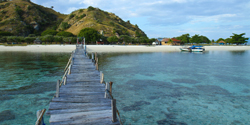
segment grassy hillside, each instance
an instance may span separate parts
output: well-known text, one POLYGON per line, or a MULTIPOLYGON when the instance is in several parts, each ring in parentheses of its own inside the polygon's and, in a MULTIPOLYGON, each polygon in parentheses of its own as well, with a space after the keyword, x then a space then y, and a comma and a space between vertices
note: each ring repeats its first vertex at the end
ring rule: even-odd
POLYGON ((13 0, 9 1, 5 0, 0 0, 0 30, 10 32, 18 36, 26 36, 30 34, 35 34, 40 35, 44 30, 49 29, 54 29, 60 31, 67 31, 77 35, 82 29, 87 28, 94 28, 100 33, 107 37, 117 35, 115 36, 126 35, 133 37, 147 36, 137 25, 132 24, 128 21, 124 21, 113 13, 106 12, 97 8, 89 7, 86 9, 80 9, 75 11, 68 15, 61 14, 53 10, 54 9, 44 7, 33 3, 28 0, 13 0))
POLYGON ((90 7, 87 9, 80 9, 73 12, 66 17, 61 24, 58 29, 59 30, 65 30, 74 34, 77 35, 80 31, 81 30, 85 28, 93 28, 97 30, 100 33, 107 37, 116 35, 118 36, 123 35, 127 35, 132 37, 139 36, 147 36, 144 32, 139 29, 137 25, 132 25, 129 21, 125 22, 120 18, 114 14, 112 13, 106 12, 97 8, 90 7))
POLYGON ((40 33, 48 27, 52 27, 52 28, 56 29, 57 27, 61 22, 67 15, 64 15, 57 12, 50 8, 46 8, 42 6, 33 3, 28 0, 11 0, 13 1, 1 2, 0 5, 0 30, 5 31, 11 32, 15 35, 20 35, 22 36, 35 33, 35 34, 39 34, 40 33))

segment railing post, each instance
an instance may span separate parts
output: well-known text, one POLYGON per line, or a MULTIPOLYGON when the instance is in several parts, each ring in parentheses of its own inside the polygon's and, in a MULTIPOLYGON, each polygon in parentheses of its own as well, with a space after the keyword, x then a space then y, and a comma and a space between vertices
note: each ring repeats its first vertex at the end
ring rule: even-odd
POLYGON ((109 97, 107 91, 106 90, 109 90, 109 83, 107 81, 105 87, 105 93, 104 98, 108 98, 109 97))
POLYGON ((37 120, 35 124, 36 125, 44 125, 44 121, 43 116, 46 110, 47 109, 42 109, 44 110, 38 110, 36 116, 37 114, 37 120))
POLYGON ((98 67, 98 57, 96 60, 96 70, 100 69, 98 67))
POLYGON ((117 121, 116 110, 116 99, 112 99, 111 101, 112 115, 112 121, 113 123, 117 121))
POLYGON ((97 52, 95 52, 95 62, 97 59, 97 52))
POLYGON ((92 62, 94 62, 94 53, 92 53, 92 62))
POLYGON ((87 52, 86 49, 86 45, 84 50, 85 56, 87 52))
POLYGON ((104 73, 103 75, 102 71, 100 71, 100 82, 102 85, 104 78, 104 73))
POLYGON ((58 80, 56 86, 56 98, 60 97, 59 96, 59 95, 60 89, 59 91, 60 84, 60 80, 58 80))
POLYGON ((67 81, 67 76, 65 76, 64 83, 65 86, 67 81))
POLYGON ((112 95, 112 86, 113 82, 108 83, 110 84, 109 86, 110 88, 109 89, 111 97, 112 95))
POLYGON ((71 65, 70 63, 68 74, 71 74, 72 63, 71 65))

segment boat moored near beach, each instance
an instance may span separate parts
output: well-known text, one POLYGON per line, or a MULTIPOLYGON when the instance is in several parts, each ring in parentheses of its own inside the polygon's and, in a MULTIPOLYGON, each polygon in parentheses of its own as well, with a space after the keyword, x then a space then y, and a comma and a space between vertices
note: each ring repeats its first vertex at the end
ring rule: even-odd
POLYGON ((185 47, 180 48, 181 51, 196 52, 201 52, 205 51, 205 48, 202 46, 196 46, 194 45, 190 47, 183 46, 185 47))

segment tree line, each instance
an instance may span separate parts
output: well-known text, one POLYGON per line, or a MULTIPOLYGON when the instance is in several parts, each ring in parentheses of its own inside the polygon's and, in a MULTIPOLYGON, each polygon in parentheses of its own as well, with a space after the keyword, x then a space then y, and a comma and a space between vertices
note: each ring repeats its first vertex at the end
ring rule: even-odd
MULTIPOLYGON (((106 37, 102 35, 96 30, 92 28, 83 28, 77 36, 69 32, 52 30, 53 29, 46 30, 41 33, 41 36, 35 36, 34 34, 30 34, 30 35, 26 37, 18 36, 13 36, 13 34, 9 32, 4 31, 0 31, 0 43, 9 42, 25 42, 29 44, 33 43, 34 40, 39 39, 44 43, 50 43, 54 42, 58 43, 71 43, 73 44, 77 42, 77 38, 80 42, 81 41, 85 38, 87 44, 94 44, 98 41, 104 42, 106 44, 140 44, 149 45, 156 41, 155 37, 150 39, 146 36, 143 36, 137 35, 133 37, 126 35, 115 36, 106 37)), ((208 39, 206 36, 196 34, 190 38, 190 34, 184 34, 180 36, 174 38, 181 40, 181 44, 186 44, 193 43, 197 44, 206 43, 206 44, 217 43, 221 41, 223 41, 227 44, 238 44, 236 45, 247 43, 248 38, 244 37, 245 33, 237 34, 233 33, 233 35, 226 39, 220 38, 216 41, 208 39)))
POLYGON ((176 37, 175 38, 182 41, 180 42, 183 44, 194 43, 198 44, 203 43, 211 44, 212 43, 219 43, 221 41, 225 42, 227 44, 235 44, 239 45, 240 44, 244 44, 248 42, 246 41, 250 38, 246 38, 244 37, 245 33, 237 34, 233 33, 233 35, 229 37, 231 38, 222 39, 224 38, 219 38, 217 41, 208 39, 206 36, 198 35, 196 34, 193 36, 191 38, 189 34, 184 34, 180 36, 176 37))
POLYGON ((13 36, 13 34, 9 32, 4 31, 0 31, 0 43, 10 42, 13 43, 13 42, 18 43, 22 43, 24 42, 28 44, 32 44, 36 39, 38 39, 44 44, 55 42, 58 43, 76 43, 77 39, 76 36, 69 32, 63 31, 58 32, 58 31, 49 29, 51 30, 45 30, 45 31, 41 33, 41 36, 37 36, 34 34, 30 34, 27 36, 26 37, 22 36, 13 36))

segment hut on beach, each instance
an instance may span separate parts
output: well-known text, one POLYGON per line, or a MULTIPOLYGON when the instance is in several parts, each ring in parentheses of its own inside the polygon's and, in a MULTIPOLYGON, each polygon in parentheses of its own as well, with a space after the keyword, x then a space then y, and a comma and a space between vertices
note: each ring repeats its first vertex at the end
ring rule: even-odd
POLYGON ((221 41, 218 42, 219 45, 225 45, 226 43, 225 42, 221 40, 221 41))

